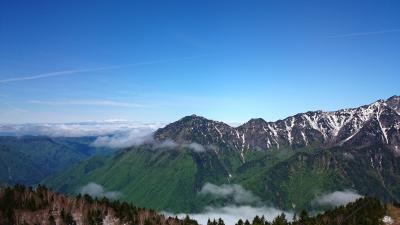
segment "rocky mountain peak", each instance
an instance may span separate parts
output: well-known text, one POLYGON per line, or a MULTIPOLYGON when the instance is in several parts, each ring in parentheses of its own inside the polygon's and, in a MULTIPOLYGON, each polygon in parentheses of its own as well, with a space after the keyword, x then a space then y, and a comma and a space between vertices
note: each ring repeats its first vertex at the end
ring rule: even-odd
POLYGON ((394 110, 399 114, 400 114, 400 96, 395 96, 397 95, 393 96, 388 99, 387 99, 386 103, 388 107, 392 108, 394 110))
POLYGON ((248 127, 256 126, 265 125, 268 123, 262 118, 253 118, 251 119, 247 122, 240 126, 245 127, 247 126, 248 127))
POLYGON ((195 121, 208 121, 210 120, 204 117, 200 116, 199 116, 195 114, 191 114, 193 115, 186 116, 182 118, 179 120, 178 121, 186 122, 195 121))

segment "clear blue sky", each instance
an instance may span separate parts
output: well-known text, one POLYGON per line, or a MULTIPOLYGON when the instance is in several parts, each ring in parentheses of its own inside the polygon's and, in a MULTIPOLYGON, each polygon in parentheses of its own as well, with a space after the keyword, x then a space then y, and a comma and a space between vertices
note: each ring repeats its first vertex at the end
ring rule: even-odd
POLYGON ((141 121, 172 121, 189 114, 195 114, 227 122, 243 122, 256 116, 272 121, 300 112, 319 109, 328 110, 357 106, 400 93, 400 1, 348 1, 308 1, 86 1, 0 1, 0 122, 63 122, 110 119, 114 118, 141 121))

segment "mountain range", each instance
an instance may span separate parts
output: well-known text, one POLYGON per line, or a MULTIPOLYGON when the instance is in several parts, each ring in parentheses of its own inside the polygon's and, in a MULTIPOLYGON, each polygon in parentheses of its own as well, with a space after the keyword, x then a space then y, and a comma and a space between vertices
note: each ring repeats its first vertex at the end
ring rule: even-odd
POLYGON ((225 123, 214 121, 195 115, 185 117, 158 130, 155 134, 156 141, 172 140, 179 143, 186 142, 190 143, 195 142, 205 146, 212 145, 219 146, 242 152, 250 150, 261 150, 278 149, 286 147, 290 147, 294 149, 305 147, 319 142, 323 147, 346 146, 355 146, 360 147, 367 146, 373 143, 378 143, 386 145, 392 149, 396 154, 400 154, 400 138, 399 134, 400 124, 400 96, 393 96, 385 101, 380 100, 372 104, 350 109, 345 109, 332 112, 315 111, 297 114, 275 122, 267 122, 261 118, 253 119, 238 127, 232 127, 225 123))
POLYGON ((41 182, 61 192, 75 194, 91 181, 104 186, 108 190, 120 191, 122 199, 132 202, 138 206, 173 212, 197 212, 208 206, 222 206, 239 204, 233 196, 214 196, 222 188, 239 186, 254 196, 254 201, 245 202, 251 205, 272 205, 284 209, 308 209, 322 207, 314 200, 324 194, 337 191, 351 190, 361 195, 375 196, 385 201, 399 201, 400 197, 400 118, 399 114, 400 96, 394 96, 386 100, 379 100, 369 105, 332 112, 317 111, 302 113, 274 122, 267 122, 262 119, 252 119, 239 127, 233 127, 221 122, 213 121, 196 115, 188 116, 155 131, 153 140, 122 150, 115 155, 107 156, 95 156, 81 162, 69 169, 47 178, 41 182), (217 192, 203 193, 207 185, 219 188, 217 192))

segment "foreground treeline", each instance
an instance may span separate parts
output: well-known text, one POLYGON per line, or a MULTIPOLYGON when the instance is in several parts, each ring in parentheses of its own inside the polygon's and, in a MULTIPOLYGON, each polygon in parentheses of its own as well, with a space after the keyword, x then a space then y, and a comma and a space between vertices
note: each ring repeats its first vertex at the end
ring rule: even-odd
MULTIPOLYGON (((89 225, 112 224, 117 225, 121 224, 144 225, 198 225, 197 221, 190 219, 188 216, 182 220, 177 218, 167 217, 149 209, 139 208, 125 202, 111 201, 105 198, 99 199, 94 199, 88 195, 79 195, 75 197, 69 197, 55 193, 40 185, 34 189, 19 185, 12 188, 8 187, 0 189, 0 225, 89 225)), ((247 221, 239 220, 235 225, 376 225, 383 224, 382 219, 386 213, 386 206, 376 199, 366 197, 358 200, 345 206, 341 206, 314 216, 309 216, 307 212, 303 211, 289 219, 283 213, 275 218, 272 222, 266 221, 264 217, 257 216, 251 221, 247 221)), ((214 220, 209 220, 207 225, 226 225, 222 219, 214 220)))
MULTIPOLYGON (((383 224, 382 219, 386 213, 386 206, 382 204, 378 199, 367 197, 365 198, 361 198, 356 201, 345 206, 341 206, 318 215, 310 217, 307 212, 303 211, 291 218, 291 223, 284 213, 278 216, 271 222, 266 221, 264 217, 256 216, 251 222, 247 220, 246 221, 240 220, 235 225, 378 225, 383 224)), ((213 221, 208 221, 208 225, 224 225, 223 220, 215 220, 213 221)))
POLYGON ((188 218, 181 220, 177 218, 166 217, 152 210, 143 208, 139 208, 125 202, 115 201, 111 201, 106 198, 98 199, 94 199, 88 195, 79 195, 75 197, 68 197, 51 191, 45 187, 40 185, 34 189, 19 184, 14 187, 9 187, 1 188, 0 193, 0 225, 90 225, 111 224, 118 225, 122 224, 143 225, 198 225, 197 222, 188 218))

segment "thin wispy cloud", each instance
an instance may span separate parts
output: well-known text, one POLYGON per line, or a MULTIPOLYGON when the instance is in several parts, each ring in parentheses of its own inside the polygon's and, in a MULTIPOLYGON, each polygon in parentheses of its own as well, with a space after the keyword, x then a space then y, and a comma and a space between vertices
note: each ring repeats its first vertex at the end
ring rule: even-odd
POLYGON ((20 77, 11 78, 0 80, 0 83, 6 83, 22 81, 31 80, 41 79, 46 78, 59 76, 76 74, 79 73, 89 72, 96 71, 108 70, 111 69, 119 68, 122 66, 111 66, 107 67, 102 67, 86 69, 71 70, 67 70, 54 72, 46 73, 35 75, 20 77))
POLYGON ((330 36, 330 38, 344 38, 351 37, 366 36, 375 35, 391 33, 400 32, 400 29, 391 29, 389 30, 384 30, 376 31, 364 32, 352 33, 342 34, 330 36))
POLYGON ((148 107, 148 105, 139 104, 135 103, 127 102, 123 102, 107 100, 77 100, 57 101, 49 101, 35 100, 31 100, 27 103, 55 106, 71 105, 90 106, 107 106, 120 107, 133 108, 137 108, 148 107))
POLYGON ((0 101, 0 105, 3 105, 15 112, 27 112, 27 110, 22 109, 15 106, 14 105, 4 101, 0 101))
POLYGON ((143 62, 136 63, 123 65, 109 66, 92 68, 82 69, 67 70, 45 73, 35 75, 25 76, 14 77, 0 80, 0 84, 3 83, 19 82, 20 81, 34 80, 47 78, 61 76, 71 75, 89 72, 110 70, 128 67, 132 67, 148 65, 160 64, 165 63, 177 61, 182 61, 198 57, 200 56, 192 56, 194 57, 176 58, 162 60, 158 60, 143 62))

